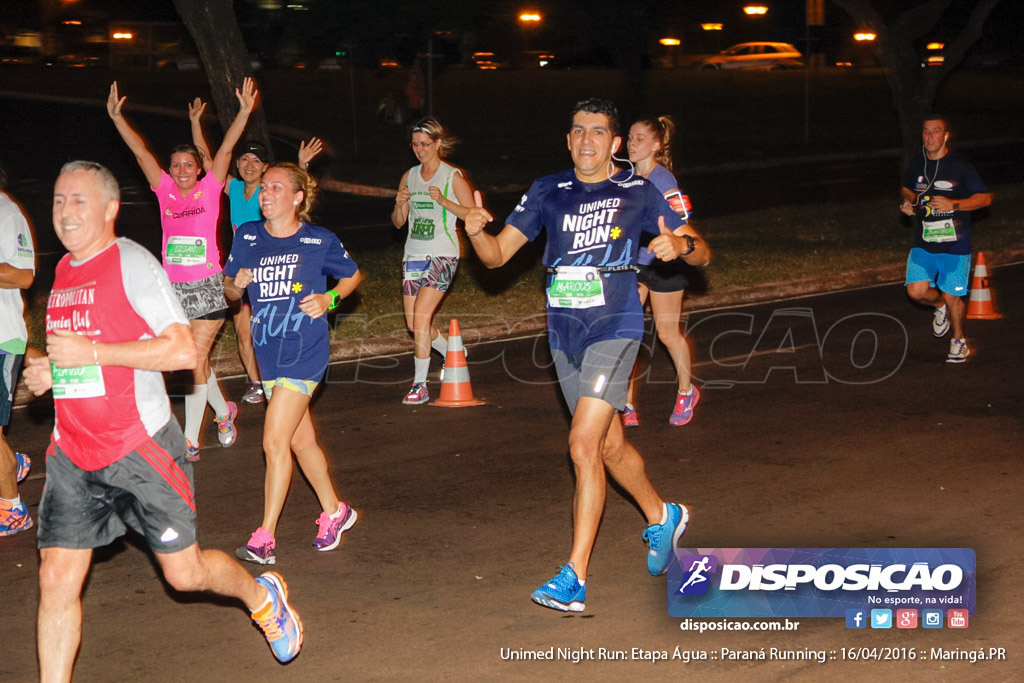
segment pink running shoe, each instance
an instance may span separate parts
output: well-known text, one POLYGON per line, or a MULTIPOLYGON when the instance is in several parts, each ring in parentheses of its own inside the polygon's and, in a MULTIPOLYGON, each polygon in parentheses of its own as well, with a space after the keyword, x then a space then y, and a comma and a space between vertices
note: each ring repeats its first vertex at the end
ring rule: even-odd
POLYGON ((636 410, 632 404, 626 403, 621 416, 622 426, 626 428, 638 427, 640 424, 636 410))
POLYGON ((236 558, 262 565, 271 565, 276 564, 276 541, 265 528, 260 527, 252 534, 248 543, 236 549, 236 558))
POLYGON ((693 419, 693 411, 700 398, 700 392, 695 384, 691 384, 691 390, 690 394, 678 393, 676 403, 673 412, 669 419, 669 423, 674 426, 680 426, 688 424, 693 419))
POLYGON ((343 502, 340 502, 338 512, 333 516, 325 512, 321 513, 316 523, 319 527, 317 535, 313 542, 313 546, 319 551, 325 552, 335 549, 340 543, 343 532, 349 529, 356 523, 358 515, 355 509, 343 502))

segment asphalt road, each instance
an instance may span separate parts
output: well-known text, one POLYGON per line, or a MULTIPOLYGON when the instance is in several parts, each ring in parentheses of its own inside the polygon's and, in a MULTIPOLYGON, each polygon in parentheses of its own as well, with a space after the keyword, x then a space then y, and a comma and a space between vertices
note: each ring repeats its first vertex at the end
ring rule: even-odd
MULTIPOLYGON (((85 628, 77 668, 78 680, 675 680, 687 675, 710 681, 757 680, 1009 680, 1019 676, 1024 640, 1020 622, 1022 436, 1024 265, 994 270, 990 282, 1005 319, 968 323, 973 355, 964 366, 943 363, 947 341, 932 338, 928 312, 910 305, 898 285, 694 315, 688 319, 704 396, 691 425, 675 429, 666 424, 675 385, 665 352, 657 351, 638 403, 642 425, 628 434, 644 455, 651 479, 666 498, 691 504, 693 521, 682 543, 691 547, 971 547, 977 552, 977 609, 966 630, 852 631, 839 619, 802 619, 796 632, 686 632, 666 612, 666 581, 646 575, 642 515, 618 491, 611 489, 590 573, 586 613, 572 617, 536 606, 528 594, 557 570, 569 551, 572 478, 566 449, 567 415, 552 377, 544 337, 472 345, 470 359, 473 390, 489 404, 464 410, 400 405, 412 373, 409 355, 335 365, 313 409, 341 494, 361 511, 360 521, 335 552, 318 554, 310 546, 319 509, 305 481, 296 476, 278 535, 279 564, 307 626, 304 651, 293 664, 279 667, 238 603, 175 593, 160 582, 152 560, 134 537, 98 552, 84 596, 85 628), (687 652, 776 649, 802 652, 857 647, 1007 649, 1008 661, 971 664, 965 661, 753 661, 508 661, 501 649, 585 648, 672 650, 687 652)), ((202 545, 231 552, 261 519, 263 469, 260 446, 263 407, 242 407, 239 442, 231 449, 205 448, 195 470, 202 545)), ((33 622, 37 603, 35 533, 0 539, 0 605, 7 627, 0 644, 0 681, 35 680, 33 622)), ((38 460, 21 490, 34 514, 45 479, 41 455, 50 429, 50 401, 41 399, 14 413, 8 440, 38 460)), ((225 384, 235 396, 244 388, 237 378, 225 384)), ((204 433, 204 444, 216 443, 212 422, 204 433)))

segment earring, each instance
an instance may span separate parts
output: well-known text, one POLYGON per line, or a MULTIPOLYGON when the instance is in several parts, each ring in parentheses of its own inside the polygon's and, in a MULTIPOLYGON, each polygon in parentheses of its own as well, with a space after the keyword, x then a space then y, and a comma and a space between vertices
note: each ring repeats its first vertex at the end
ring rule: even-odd
POLYGON ((293 204, 293 206, 298 206, 299 204, 299 202, 298 201, 294 201, 293 204))

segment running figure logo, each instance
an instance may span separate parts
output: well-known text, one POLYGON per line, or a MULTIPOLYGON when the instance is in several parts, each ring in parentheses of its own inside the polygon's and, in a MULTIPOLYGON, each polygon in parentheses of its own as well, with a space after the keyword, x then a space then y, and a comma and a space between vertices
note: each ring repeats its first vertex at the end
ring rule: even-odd
POLYGON ((717 557, 713 555, 685 555, 678 558, 681 567, 687 568, 683 576, 683 580, 678 591, 679 595, 701 595, 707 592, 710 586, 709 574, 716 573, 718 562, 717 557))

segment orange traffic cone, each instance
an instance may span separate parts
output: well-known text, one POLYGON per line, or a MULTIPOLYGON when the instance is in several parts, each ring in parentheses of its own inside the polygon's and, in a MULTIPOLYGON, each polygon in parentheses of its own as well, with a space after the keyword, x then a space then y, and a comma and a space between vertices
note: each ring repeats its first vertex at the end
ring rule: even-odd
POLYGON ((465 351, 462 340, 458 321, 453 318, 450 323, 449 334, 447 344, 447 352, 443 374, 440 399, 429 404, 440 407, 465 407, 485 404, 485 401, 476 399, 472 392, 465 351))
POLYGON ((966 318, 971 319, 990 320, 1002 318, 994 309, 985 259, 983 253, 978 252, 974 275, 972 281, 966 318))

